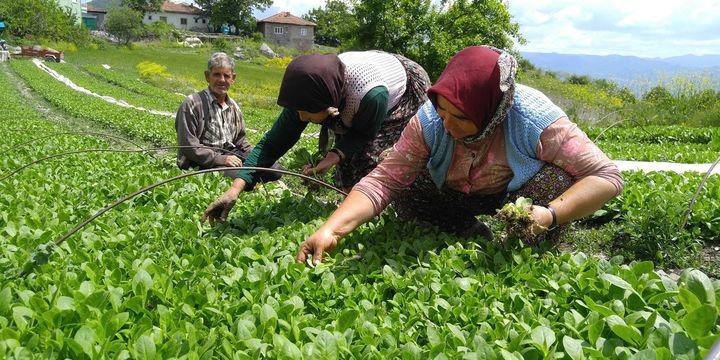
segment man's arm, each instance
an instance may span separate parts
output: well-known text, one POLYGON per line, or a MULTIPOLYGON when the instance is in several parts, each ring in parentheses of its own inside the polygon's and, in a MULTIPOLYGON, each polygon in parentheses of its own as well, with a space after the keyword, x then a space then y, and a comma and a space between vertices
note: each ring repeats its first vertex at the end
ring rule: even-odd
POLYGON ((233 143, 246 157, 252 149, 252 146, 247 139, 247 130, 243 114, 238 105, 236 103, 234 113, 235 119, 237 126, 237 130, 233 138, 233 143))

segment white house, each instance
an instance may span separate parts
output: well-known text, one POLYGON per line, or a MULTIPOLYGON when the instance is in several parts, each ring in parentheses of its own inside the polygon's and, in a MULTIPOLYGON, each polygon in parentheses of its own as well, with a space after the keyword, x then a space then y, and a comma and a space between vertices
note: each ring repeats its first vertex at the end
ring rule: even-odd
POLYGON ((166 0, 162 5, 159 12, 149 12, 144 14, 143 21, 144 24, 150 24, 158 21, 162 21, 172 25, 176 28, 186 30, 198 32, 209 32, 209 17, 204 16, 201 9, 193 5, 174 3, 166 0))

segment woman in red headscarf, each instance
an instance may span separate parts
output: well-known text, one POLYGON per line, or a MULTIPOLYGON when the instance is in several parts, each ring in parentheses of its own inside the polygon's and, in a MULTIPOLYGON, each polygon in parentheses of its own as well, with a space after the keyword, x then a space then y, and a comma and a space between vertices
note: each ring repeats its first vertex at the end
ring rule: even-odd
POLYGON ((487 226, 476 219, 476 215, 493 214, 504 204, 521 196, 531 198, 537 205, 529 209, 534 222, 530 229, 539 239, 557 233, 556 227, 593 213, 622 191, 623 183, 618 169, 608 158, 565 114, 542 93, 529 87, 515 83, 516 60, 507 52, 486 46, 473 46, 460 51, 449 62, 438 80, 428 91, 429 99, 407 125, 398 141, 384 156, 384 160, 355 186, 347 198, 322 226, 301 245, 297 259, 301 263, 311 256, 316 264, 321 260, 323 252, 332 250, 344 236, 379 213, 392 202, 400 218, 432 224, 445 231, 466 237, 481 235, 487 238, 493 237, 487 226))

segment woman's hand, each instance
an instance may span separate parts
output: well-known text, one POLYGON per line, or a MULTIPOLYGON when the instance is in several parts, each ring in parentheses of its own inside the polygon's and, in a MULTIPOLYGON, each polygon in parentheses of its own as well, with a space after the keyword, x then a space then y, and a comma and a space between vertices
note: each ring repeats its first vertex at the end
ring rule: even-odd
POLYGON ((533 235, 537 236, 547 231, 552 223, 552 214, 550 210, 546 207, 542 206, 538 206, 532 205, 527 209, 531 216, 533 220, 533 222, 530 229, 533 235))
POLYGON ((302 171, 303 175, 308 175, 323 174, 325 173, 338 163, 340 162, 340 158, 338 154, 334 152, 328 152, 328 154, 314 167, 310 164, 304 166, 302 171))
POLYGON ((323 252, 333 251, 342 238, 349 233, 372 218, 375 214, 374 208, 370 199, 365 195, 358 191, 351 191, 348 196, 339 207, 318 230, 304 241, 300 247, 296 259, 298 263, 305 263, 308 257, 312 257, 313 264, 316 265, 322 261, 323 252))
POLYGON ((232 186, 228 190, 206 208, 201 218, 201 222, 209 221, 212 226, 217 222, 223 223, 227 220, 227 216, 234 206, 239 196, 246 184, 244 180, 238 178, 234 180, 232 186))
POLYGON ((304 264, 309 257, 312 257, 313 266, 319 264, 322 260, 323 253, 334 250, 338 242, 338 237, 334 235, 331 231, 324 230, 321 228, 305 240, 301 245, 296 258, 298 263, 304 264))

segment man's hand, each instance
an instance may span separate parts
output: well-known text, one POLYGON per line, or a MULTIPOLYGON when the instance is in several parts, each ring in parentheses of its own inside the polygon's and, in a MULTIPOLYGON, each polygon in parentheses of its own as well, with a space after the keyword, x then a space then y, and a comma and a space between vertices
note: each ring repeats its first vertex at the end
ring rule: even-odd
POLYGON ((329 170, 335 165, 340 162, 340 158, 338 154, 334 152, 328 152, 328 154, 314 167, 310 164, 304 166, 302 171, 303 175, 307 175, 324 174, 329 170))
POLYGON ((337 244, 337 238, 330 232, 320 229, 304 241, 301 245, 295 260, 299 263, 304 264, 309 257, 312 257, 314 266, 315 265, 319 264, 322 260, 323 253, 333 251, 337 244))
POLYGON ((228 167, 241 167, 243 164, 242 160, 238 157, 234 155, 228 155, 225 160, 224 165, 228 167))
POLYGON ((234 206, 239 195, 239 192, 232 188, 227 191, 211 204, 207 208, 201 218, 201 222, 209 221, 210 224, 214 226, 216 222, 222 223, 226 221, 229 213, 234 206))

